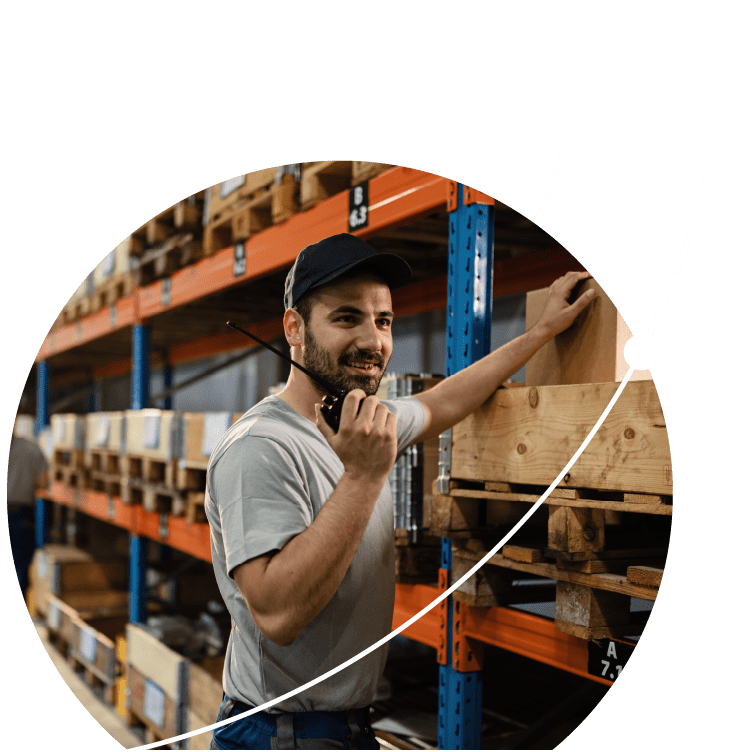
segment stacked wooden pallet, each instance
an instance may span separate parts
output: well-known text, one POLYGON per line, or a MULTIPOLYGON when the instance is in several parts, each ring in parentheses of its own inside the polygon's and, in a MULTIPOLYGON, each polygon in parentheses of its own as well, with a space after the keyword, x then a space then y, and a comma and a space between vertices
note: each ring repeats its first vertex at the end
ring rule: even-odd
POLYGON ((302 168, 302 175, 300 187, 300 207, 304 212, 330 197, 340 192, 344 191, 369 179, 392 167, 392 165, 378 163, 349 161, 322 161, 305 163, 302 168))
POLYGON ((51 416, 52 456, 50 464, 50 481, 55 482, 61 482, 76 488, 82 488, 85 483, 86 469, 84 463, 84 451, 85 423, 83 417, 75 414, 56 414, 51 416))
MULTIPOLYGON (((667 552, 672 511, 672 475, 666 424, 653 381, 632 379, 585 451, 524 528, 482 570, 458 588, 455 599, 476 606, 504 605, 555 599, 557 628, 587 639, 638 634, 642 625, 640 615, 630 610, 632 598, 655 600, 667 552)), ((451 477, 447 493, 433 496, 432 533, 454 539, 453 581, 464 575, 528 510, 559 474, 598 420, 618 387, 616 380, 600 383, 567 383, 498 391, 486 404, 452 429, 451 477)), ((578 382, 594 372, 615 374, 618 332, 604 321, 616 322, 612 305, 602 293, 563 346, 555 341, 537 355, 540 362, 556 364, 557 381, 568 379, 567 363, 571 347, 580 355, 571 361, 578 382)), ((549 378, 550 366, 540 371, 549 378)))
POLYGON ((212 449, 227 429, 240 417, 240 413, 180 413, 173 411, 150 409, 124 412, 125 421, 123 450, 118 462, 122 486, 121 497, 125 504, 140 504, 148 511, 185 516, 189 522, 206 521, 203 511, 207 464, 212 449))
POLYGON ((206 192, 206 207, 204 218, 203 250, 206 255, 210 255, 216 251, 248 239, 252 235, 272 225, 285 220, 297 211, 296 183, 292 174, 278 175, 279 168, 273 167, 236 177, 208 188, 206 192))
POLYGON ((133 233, 128 240, 134 284, 139 286, 148 285, 154 281, 168 276, 179 269, 200 259, 203 254, 202 234, 203 194, 195 194, 162 211, 133 233))
POLYGON ((95 312, 105 307, 113 306, 120 298, 125 297, 131 293, 133 285, 133 281, 130 268, 130 251, 133 244, 131 239, 127 238, 122 242, 99 263, 92 273, 93 289, 90 295, 91 300, 90 312, 95 312))

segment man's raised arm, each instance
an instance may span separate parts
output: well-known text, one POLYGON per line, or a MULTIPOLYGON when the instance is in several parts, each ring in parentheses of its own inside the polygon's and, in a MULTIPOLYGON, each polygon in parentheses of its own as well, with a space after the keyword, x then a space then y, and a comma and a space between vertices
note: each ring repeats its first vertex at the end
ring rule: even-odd
POLYGON ((500 385, 523 366, 540 348, 556 335, 568 328, 579 314, 594 298, 594 291, 590 291, 569 304, 568 298, 576 283, 591 276, 588 272, 569 272, 551 285, 548 301, 539 321, 530 330, 461 371, 442 381, 434 387, 415 396, 425 408, 425 425, 422 432, 414 441, 418 442, 439 435, 482 405, 500 385))

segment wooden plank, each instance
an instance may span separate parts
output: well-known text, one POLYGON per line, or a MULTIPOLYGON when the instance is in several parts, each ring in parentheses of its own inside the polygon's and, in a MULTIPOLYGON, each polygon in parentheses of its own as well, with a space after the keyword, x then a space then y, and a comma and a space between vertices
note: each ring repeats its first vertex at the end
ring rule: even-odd
MULTIPOLYGON (((498 390, 485 404, 453 428, 451 477, 473 481, 500 481, 548 486, 569 461, 600 417, 619 386, 614 383, 566 386, 553 386, 498 390)), ((570 487, 658 494, 672 494, 672 473, 666 425, 653 381, 629 382, 607 418, 564 480, 564 485, 570 487)))
POLYGON ((604 511, 597 509, 584 509, 559 506, 549 506, 548 535, 548 547, 554 550, 569 553, 585 553, 590 555, 603 550, 605 545, 604 524, 604 511))
POLYGON ((150 679, 164 691, 166 695, 174 700, 177 696, 178 690, 178 677, 179 667, 186 659, 169 648, 139 626, 129 623, 126 627, 126 636, 128 648, 128 663, 138 671, 141 675, 150 679))
MULTIPOLYGON (((550 564, 542 562, 534 563, 517 562, 507 559, 501 555, 495 554, 490 558, 489 563, 559 581, 564 581, 619 593, 630 596, 655 601, 657 589, 629 582, 626 576, 614 574, 585 574, 558 569, 555 564, 550 564)), ((481 559, 482 555, 454 548, 454 558, 468 558, 476 562, 481 559)))
POLYGON ((530 563, 538 562, 542 561, 543 555, 540 549, 519 546, 507 544, 502 547, 502 556, 509 560, 530 563))
POLYGON ((630 566, 627 570, 627 577, 628 581, 637 584, 658 588, 660 585, 664 569, 646 566, 630 566))
POLYGON ((572 582, 558 581, 556 585, 556 619, 586 627, 621 626, 630 624, 630 597, 624 594, 600 590, 572 582))
POLYGON ((188 705, 191 712, 204 721, 201 725, 192 727, 197 729, 204 725, 208 725, 214 722, 223 698, 222 681, 221 681, 224 656, 222 655, 213 660, 204 667, 198 665, 194 663, 188 663, 188 705))

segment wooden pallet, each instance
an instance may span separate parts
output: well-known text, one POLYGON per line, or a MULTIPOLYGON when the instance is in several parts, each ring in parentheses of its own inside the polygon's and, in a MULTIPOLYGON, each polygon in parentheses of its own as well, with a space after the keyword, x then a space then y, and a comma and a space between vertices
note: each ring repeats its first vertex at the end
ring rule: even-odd
POLYGON ((203 253, 208 256, 219 250, 244 241, 254 234, 272 225, 272 200, 271 189, 259 191, 254 196, 231 205, 205 226, 203 241, 203 253))
POLYGON ((427 534, 423 536, 418 544, 411 544, 408 530, 398 529, 395 532, 395 561, 396 581, 403 584, 436 583, 438 579, 438 571, 440 567, 441 549, 441 540, 427 534))
POLYGON ((84 452, 83 465, 93 471, 114 475, 120 473, 120 456, 119 452, 108 449, 91 449, 84 452))
POLYGON ((73 301, 69 301, 64 307, 61 314, 62 318, 64 324, 72 323, 83 318, 91 312, 92 299, 88 296, 84 296, 73 301))
POLYGON ((250 199, 269 192, 276 178, 278 167, 271 167, 243 175, 236 179, 212 186, 208 191, 210 196, 208 208, 206 212, 206 224, 209 225, 241 203, 250 199), (228 186, 237 186, 225 193, 228 186))
POLYGON ((206 467, 185 466, 184 463, 179 460, 167 465, 165 477, 165 484, 169 487, 181 490, 202 490, 206 488, 207 471, 206 467))
POLYGON ((199 260, 204 256, 202 232, 183 232, 173 235, 158 246, 143 252, 138 259, 138 264, 132 272, 136 285, 143 286, 150 284, 157 280, 170 276, 178 270, 199 260))
MULTIPOLYGON (((493 481, 472 481, 450 480, 449 493, 445 495, 438 493, 438 484, 434 482, 431 515, 431 533, 436 536, 457 539, 477 537, 484 528, 514 524, 528 509, 529 505, 537 502, 548 487, 493 481)), ((578 489, 565 487, 554 489, 543 504, 548 507, 588 510, 605 521, 613 517, 607 513, 634 513, 665 516, 672 516, 672 496, 597 489, 578 489)), ((565 513, 567 519, 577 513, 565 513)), ((584 519, 586 515, 582 512, 580 516, 584 519)))
POLYGON ((74 468, 81 468, 85 467, 84 452, 77 449, 54 449, 52 458, 50 464, 63 467, 74 468))
POLYGON ((392 168, 394 165, 382 163, 360 162, 354 161, 352 164, 352 170, 351 185, 356 185, 372 178, 392 168))
POLYGON ((71 487, 80 489, 84 487, 87 481, 87 472, 86 468, 50 463, 50 470, 52 483, 57 482, 62 483, 71 487))
POLYGON ((186 522, 190 524, 197 523, 207 523, 208 521, 205 511, 205 493, 201 492, 191 492, 186 495, 186 509, 185 514, 186 522))
MULTIPOLYGON (((630 602, 632 597, 654 601, 657 595, 666 553, 664 548, 602 552, 603 557, 571 566, 548 558, 544 546, 533 547, 509 545, 493 556, 485 566, 454 593, 455 598, 470 605, 491 606, 536 602, 528 599, 529 593, 509 592, 509 582, 522 576, 555 581, 555 591, 541 589, 539 594, 556 603, 556 629, 584 639, 598 639, 640 634, 644 619, 630 613, 630 602), (634 563, 639 560, 653 562, 657 567, 634 563)), ((466 541, 454 546, 452 576, 456 581, 487 553, 486 546, 474 541, 466 541)))
POLYGON ((145 511, 178 516, 186 516, 191 506, 204 503, 204 491, 188 491, 170 488, 163 484, 151 483, 136 479, 129 479, 122 484, 121 499, 125 505, 137 504, 143 506, 145 511))
POLYGON ((133 280, 130 271, 113 277, 106 282, 100 285, 90 297, 90 312, 93 313, 115 304, 118 300, 131 294, 133 287, 133 280))
POLYGON ((88 474, 87 487, 91 490, 105 493, 110 496, 123 497, 124 489, 128 479, 118 474, 112 474, 94 470, 90 470, 88 474))
POLYGON ((168 474, 173 472, 172 467, 177 461, 173 459, 168 460, 139 455, 130 454, 119 457, 119 473, 131 480, 137 480, 148 483, 167 485, 168 474))
POLYGON ((352 180, 352 161, 323 161, 307 163, 302 167, 302 177, 300 187, 300 204, 301 210, 305 211, 320 203, 328 198, 349 188, 352 180))
POLYGON ((131 242, 130 255, 139 257, 147 250, 163 243, 175 234, 184 234, 188 232, 200 233, 201 229, 204 197, 201 193, 187 198, 165 209, 150 220, 131 235, 131 242))

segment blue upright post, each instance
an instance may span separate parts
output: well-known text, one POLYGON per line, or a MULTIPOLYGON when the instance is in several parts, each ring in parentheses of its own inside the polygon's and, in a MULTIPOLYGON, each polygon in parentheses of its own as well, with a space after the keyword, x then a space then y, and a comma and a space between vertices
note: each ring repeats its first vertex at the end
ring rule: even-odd
MULTIPOLYGON (((492 309, 492 276, 494 228, 494 210, 492 206, 478 203, 464 204, 464 186, 457 184, 457 208, 449 213, 449 263, 448 278, 446 375, 450 376, 489 353, 492 309)), ((447 663, 439 666, 438 749, 480 749, 482 698, 482 671, 457 670, 460 663, 457 654, 458 637, 453 634, 455 604, 449 595, 447 607, 447 663)), ((447 569, 449 585, 451 581, 451 539, 442 539, 442 569, 447 569)))
MULTIPOLYGON (((150 397, 150 353, 151 347, 150 326, 138 324, 133 327, 132 409, 136 410, 149 407, 150 397)), ((147 540, 132 534, 130 544, 130 619, 132 623, 143 622, 146 615, 146 592, 145 588, 147 561, 147 540)))
POLYGON ((151 373, 150 364, 151 338, 149 325, 138 324, 133 326, 133 337, 132 352, 133 358, 132 369, 132 409, 136 410, 149 407, 150 395, 150 377, 151 373))
MULTIPOLYGON (((163 360, 163 386, 166 391, 172 387, 173 375, 172 364, 169 362, 167 353, 165 353, 163 360)), ((173 405, 172 395, 168 395, 163 401, 162 408, 166 410, 171 410, 173 405)))
POLYGON ((145 588, 147 561, 147 541, 142 537, 135 535, 131 535, 130 542, 130 567, 129 571, 130 581, 129 616, 131 624, 144 622, 146 613, 145 588))
MULTIPOLYGON (((38 436, 42 430, 49 422, 49 369, 46 361, 40 361, 37 365, 37 399, 36 422, 36 432, 38 436)), ((49 506, 49 502, 45 499, 37 497, 35 503, 35 547, 41 547, 45 545, 49 506)))

